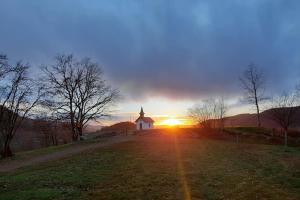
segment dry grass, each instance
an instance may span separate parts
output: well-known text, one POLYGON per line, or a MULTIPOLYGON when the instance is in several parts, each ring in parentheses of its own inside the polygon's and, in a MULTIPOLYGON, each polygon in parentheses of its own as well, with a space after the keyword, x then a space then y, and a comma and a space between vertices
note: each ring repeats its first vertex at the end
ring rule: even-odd
POLYGON ((139 136, 133 141, 124 143, 74 156, 70 158, 34 167, 22 169, 8 175, 1 174, 0 181, 0 199, 123 199, 184 199, 184 197, 194 199, 281 199, 300 199, 300 151, 294 147, 286 149, 280 146, 245 144, 236 144, 231 142, 192 138, 184 138, 176 136, 176 129, 168 133, 160 135, 154 134, 139 136))

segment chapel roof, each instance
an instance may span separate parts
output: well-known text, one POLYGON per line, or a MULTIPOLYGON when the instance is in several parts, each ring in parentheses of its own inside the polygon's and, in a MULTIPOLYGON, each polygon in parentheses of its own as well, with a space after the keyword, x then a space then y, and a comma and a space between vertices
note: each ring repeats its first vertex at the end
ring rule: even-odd
POLYGON ((141 117, 141 115, 138 119, 137 118, 135 122, 139 121, 140 120, 141 120, 147 123, 153 123, 154 121, 152 118, 148 117, 141 117))

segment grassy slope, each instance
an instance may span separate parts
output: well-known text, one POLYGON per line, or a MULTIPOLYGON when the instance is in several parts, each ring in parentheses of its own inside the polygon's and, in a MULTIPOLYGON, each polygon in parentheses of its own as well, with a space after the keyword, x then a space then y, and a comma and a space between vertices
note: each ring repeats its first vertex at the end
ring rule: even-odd
POLYGON ((0 164, 6 162, 8 159, 8 161, 13 160, 24 160, 38 156, 40 156, 56 152, 73 148, 77 146, 82 146, 88 144, 92 144, 98 142, 104 142, 110 139, 105 137, 104 138, 90 139, 88 139, 84 141, 80 141, 75 143, 71 143, 60 145, 43 148, 32 150, 18 152, 12 157, 4 159, 0 159, 0 164))
POLYGON ((0 174, 0 199, 20 199, 24 200, 29 199, 183 199, 182 181, 185 177, 192 199, 296 199, 300 199, 300 151, 294 147, 284 150, 281 146, 259 145, 241 144, 237 145, 233 143, 218 141, 198 139, 175 139, 171 136, 143 136, 134 141, 124 143, 74 156, 70 158, 34 167, 28 167, 9 174, 0 174))

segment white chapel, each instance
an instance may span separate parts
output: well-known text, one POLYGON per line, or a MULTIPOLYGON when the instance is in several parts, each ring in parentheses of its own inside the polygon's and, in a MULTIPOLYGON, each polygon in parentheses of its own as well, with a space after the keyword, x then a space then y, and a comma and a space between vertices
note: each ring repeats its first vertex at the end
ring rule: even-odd
POLYGON ((144 130, 151 129, 155 126, 152 125, 154 124, 154 120, 151 118, 150 117, 146 117, 144 116, 145 114, 143 110, 143 107, 141 107, 140 115, 138 119, 137 118, 135 122, 136 124, 136 129, 139 130, 144 130))

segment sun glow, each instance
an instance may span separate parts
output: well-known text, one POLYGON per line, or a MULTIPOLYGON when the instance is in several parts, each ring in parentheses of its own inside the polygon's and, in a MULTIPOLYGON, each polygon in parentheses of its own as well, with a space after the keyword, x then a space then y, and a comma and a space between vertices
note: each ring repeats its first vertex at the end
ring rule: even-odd
POLYGON ((181 120, 171 118, 169 119, 167 119, 162 122, 161 125, 174 126, 183 125, 183 122, 179 121, 181 120))

